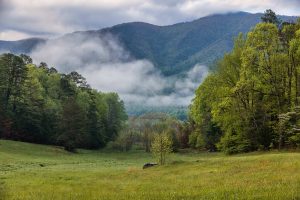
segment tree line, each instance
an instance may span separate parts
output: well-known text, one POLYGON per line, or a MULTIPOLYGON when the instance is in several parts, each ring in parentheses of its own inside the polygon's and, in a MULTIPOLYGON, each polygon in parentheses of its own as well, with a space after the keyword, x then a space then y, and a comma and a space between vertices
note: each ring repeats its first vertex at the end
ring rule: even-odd
POLYGON ((212 150, 221 150, 227 153, 231 153, 246 152, 260 149, 263 150, 274 148, 295 148, 300 147, 300 64, 300 19, 296 22, 282 22, 272 10, 267 10, 262 18, 262 23, 258 24, 245 36, 241 34, 235 39, 235 44, 233 50, 225 55, 216 65, 215 71, 211 72, 197 90, 196 95, 190 107, 190 115, 194 128, 190 136, 190 145, 199 148, 204 148, 212 150))
POLYGON ((56 69, 52 67, 50 69, 44 61, 38 65, 33 64, 32 59, 26 55, 2 54, 0 57, 0 134, 1 138, 31 142, 35 143, 60 145, 64 146, 66 150, 73 151, 77 148, 83 148, 94 149, 103 147, 110 141, 114 140, 117 136, 127 118, 123 102, 116 93, 103 93, 91 88, 84 77, 75 71, 68 74, 64 74, 58 73, 56 69))
POLYGON ((170 148, 173 152, 177 152, 180 149, 188 148, 189 144, 188 145, 190 129, 187 129, 186 122, 179 121, 179 120, 167 114, 163 113, 148 113, 140 116, 130 117, 117 138, 113 141, 108 144, 108 148, 115 150, 121 151, 138 150, 142 150, 146 152, 151 152, 155 138, 163 137, 165 142, 167 137, 170 141, 171 146, 170 148))
MULTIPOLYGON (((172 152, 177 152, 181 150, 189 147, 189 135, 191 131, 189 127, 188 122, 184 122, 177 119, 165 113, 149 113, 139 116, 131 116, 116 139, 116 140, 110 142, 106 148, 119 151, 141 150, 139 151, 151 152, 156 159, 159 165, 163 165, 167 163, 167 155, 172 152)), ((150 165, 152 163, 147 163, 150 165)))

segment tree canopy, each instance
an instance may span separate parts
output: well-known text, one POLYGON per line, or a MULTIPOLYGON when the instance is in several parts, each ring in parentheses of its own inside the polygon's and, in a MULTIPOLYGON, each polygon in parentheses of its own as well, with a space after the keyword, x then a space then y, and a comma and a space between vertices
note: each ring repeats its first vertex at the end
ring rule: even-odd
POLYGON ((262 22, 267 23, 272 23, 278 26, 280 25, 282 21, 280 20, 282 19, 278 18, 276 14, 273 10, 269 9, 265 11, 263 16, 261 18, 262 22))
POLYGON ((299 86, 300 80, 299 72, 300 68, 300 23, 284 23, 282 27, 278 27, 276 15, 268 10, 263 18, 263 23, 259 24, 255 27, 245 36, 241 34, 236 38, 234 47, 232 51, 224 56, 217 64, 216 70, 209 75, 196 91, 196 96, 190 108, 190 115, 196 126, 190 137, 190 143, 196 147, 198 146, 211 149, 216 147, 220 150, 229 153, 245 152, 254 150, 294 146, 299 146, 300 142, 297 131, 288 131, 282 124, 288 123, 289 130, 293 127, 297 130, 299 121, 297 117, 290 117, 291 115, 283 113, 295 112, 299 106, 299 100, 300 90, 299 86))
POLYGON ((43 62, 39 65, 32 64, 32 60, 29 56, 23 55, 4 54, 0 56, 0 134, 1 138, 25 141, 37 143, 63 145, 68 151, 73 151, 77 148, 98 148, 102 147, 117 136, 127 118, 125 111, 124 104, 116 93, 103 93, 91 88, 87 83, 85 78, 77 72, 72 72, 69 74, 59 74, 55 68, 48 68, 47 64, 43 62))

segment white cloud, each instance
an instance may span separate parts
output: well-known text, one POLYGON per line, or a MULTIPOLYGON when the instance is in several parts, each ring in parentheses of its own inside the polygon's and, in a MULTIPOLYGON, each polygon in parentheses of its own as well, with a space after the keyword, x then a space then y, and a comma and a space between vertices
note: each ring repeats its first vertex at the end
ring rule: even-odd
POLYGON ((182 96, 187 96, 191 94, 194 94, 195 89, 199 86, 199 84, 207 75, 208 74, 208 70, 206 66, 200 65, 195 65, 191 70, 186 73, 186 77, 182 79, 177 80, 175 83, 175 90, 182 96))
POLYGON ((55 40, 50 40, 45 44, 36 48, 31 55, 35 62, 46 61, 48 65, 53 66, 66 73, 73 71, 77 71, 87 78, 88 83, 90 83, 92 87, 105 92, 118 92, 125 103, 133 103, 153 106, 154 105, 188 105, 194 95, 194 91, 207 74, 207 68, 204 66, 197 65, 187 73, 180 79, 177 77, 164 77, 159 70, 155 69, 152 63, 146 60, 133 60, 124 48, 119 44, 117 39, 109 35, 103 35, 96 39, 83 34, 75 34, 75 35, 55 40), (166 93, 166 89, 173 92, 166 93))
POLYGON ((163 89, 165 85, 165 81, 155 69, 151 63, 145 60, 137 60, 137 61, 110 63, 105 64, 95 63, 89 66, 83 70, 82 69, 78 69, 83 75, 87 77, 92 86, 98 88, 99 90, 107 92, 111 91, 115 91, 121 94, 129 94, 148 95, 155 94, 163 89))
POLYGON ((300 15, 300 9, 296 6, 300 6, 300 2, 297 0, 221 0, 223 1, 217 0, 190 0, 184 2, 180 7, 180 11, 183 13, 188 13, 192 16, 196 16, 199 15, 199 10, 201 13, 201 15, 208 15, 214 13, 222 13, 238 11, 244 11, 256 13, 257 12, 263 12, 267 9, 272 9, 279 14, 286 15, 300 15))
POLYGON ((49 0, 45 1, 37 0, 0 0, 0 32, 6 30, 26 33, 24 37, 28 35, 38 35, 53 36, 79 30, 93 29, 97 29, 125 22, 138 21, 142 21, 159 25, 165 25, 194 19, 216 13, 222 13, 234 11, 262 12, 269 8, 280 14, 291 15, 300 15, 300 0, 203 0, 166 0, 162 1, 158 0, 74 0, 49 0))
POLYGON ((36 48, 31 55, 34 59, 46 61, 50 64, 57 67, 64 72, 81 69, 87 66, 93 65, 99 63, 113 63, 130 59, 129 54, 118 44, 118 40, 111 35, 107 35, 100 37, 78 33, 58 38, 60 39, 50 40, 44 45, 44 44, 36 48))
POLYGON ((8 41, 13 40, 18 40, 26 38, 33 36, 23 32, 21 32, 10 30, 5 30, 0 32, 0 40, 4 40, 8 41))

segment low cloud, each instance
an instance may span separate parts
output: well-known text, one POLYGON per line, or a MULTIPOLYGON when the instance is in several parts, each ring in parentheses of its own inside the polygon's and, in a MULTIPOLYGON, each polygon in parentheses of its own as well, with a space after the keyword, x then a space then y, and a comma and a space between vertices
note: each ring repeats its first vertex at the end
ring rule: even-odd
POLYGON ((50 66, 54 66, 60 71, 66 73, 73 71, 77 71, 87 78, 88 83, 94 88, 104 92, 117 92, 126 104, 140 104, 150 106, 164 106, 175 105, 188 106, 194 95, 194 91, 207 74, 208 70, 205 66, 197 65, 185 74, 181 74, 181 78, 175 77, 164 77, 159 70, 154 67, 152 63, 146 60, 135 60, 130 55, 122 46, 115 37, 108 35, 104 35, 96 37, 92 37, 88 35, 77 33, 79 34, 71 35, 55 40, 50 40, 46 43, 36 48, 31 54, 35 62, 45 61, 50 66))
POLYGON ((20 39, 32 37, 30 36, 32 35, 22 32, 10 30, 5 31, 7 30, 0 32, 0 40, 13 41, 17 39, 20 39))
POLYGON ((78 32, 80 33, 71 34, 63 36, 58 39, 50 40, 34 49, 31 54, 34 59, 39 60, 47 61, 51 65, 53 65, 64 72, 68 72, 72 70, 83 69, 88 67, 92 65, 98 64, 115 63, 128 61, 130 60, 130 56, 119 43, 117 39, 110 35, 109 34, 101 36, 99 35, 93 35, 93 33, 82 33, 78 32))

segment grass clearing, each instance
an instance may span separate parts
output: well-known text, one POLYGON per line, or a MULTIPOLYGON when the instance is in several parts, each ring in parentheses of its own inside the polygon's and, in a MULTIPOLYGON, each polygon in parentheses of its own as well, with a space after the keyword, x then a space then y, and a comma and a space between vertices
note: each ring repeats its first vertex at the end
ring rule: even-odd
POLYGON ((234 156, 227 156, 217 153, 197 153, 175 154, 171 155, 168 165, 155 167, 144 170, 142 168, 144 163, 154 161, 150 154, 139 152, 120 153, 103 151, 93 151, 81 150, 76 154, 69 153, 56 147, 0 140, 0 199, 40 200, 81 199, 101 199, 105 200, 116 199, 121 200, 132 199, 153 200, 174 199, 178 200, 209 199, 289 199, 300 200, 300 153, 294 152, 276 152, 243 154, 234 156))

